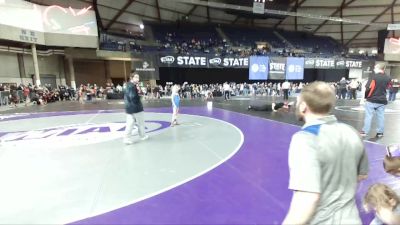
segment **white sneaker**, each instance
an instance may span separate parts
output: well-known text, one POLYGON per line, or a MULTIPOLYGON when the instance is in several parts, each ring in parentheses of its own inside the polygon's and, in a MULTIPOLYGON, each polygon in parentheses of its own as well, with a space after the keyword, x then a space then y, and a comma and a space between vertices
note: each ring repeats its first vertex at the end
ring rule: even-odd
POLYGON ((127 145, 129 145, 133 144, 133 140, 132 140, 128 138, 124 138, 123 143, 127 145))
POLYGON ((149 139, 148 138, 150 137, 147 135, 144 136, 139 139, 142 141, 149 139))

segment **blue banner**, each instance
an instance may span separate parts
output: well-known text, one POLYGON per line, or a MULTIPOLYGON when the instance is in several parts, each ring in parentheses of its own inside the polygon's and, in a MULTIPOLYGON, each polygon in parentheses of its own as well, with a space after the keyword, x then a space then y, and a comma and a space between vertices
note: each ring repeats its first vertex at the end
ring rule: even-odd
POLYGON ((289 80, 303 80, 304 78, 304 58, 293 57, 289 57, 287 58, 286 71, 286 79, 289 80))
POLYGON ((249 80, 266 80, 268 79, 269 63, 269 57, 263 56, 250 56, 249 75, 249 80))

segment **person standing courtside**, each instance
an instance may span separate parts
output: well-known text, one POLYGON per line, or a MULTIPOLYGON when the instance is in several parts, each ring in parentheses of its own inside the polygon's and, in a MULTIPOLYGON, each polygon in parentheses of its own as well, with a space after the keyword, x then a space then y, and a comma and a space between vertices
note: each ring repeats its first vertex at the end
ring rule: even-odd
POLYGON ((139 135, 141 140, 145 140, 149 137, 145 133, 144 117, 143 106, 141 100, 141 90, 139 86, 139 80, 140 78, 138 74, 131 74, 129 83, 127 81, 124 97, 126 115, 127 115, 125 135, 123 142, 126 144, 133 144, 132 135, 132 131, 135 124, 136 123, 138 130, 139 135))
POLYGON ((366 178, 368 171, 368 162, 363 143, 356 130, 347 124, 339 123, 334 115, 328 115, 336 102, 334 90, 325 82, 315 82, 304 87, 297 101, 296 114, 299 120, 304 120, 305 124, 302 129, 293 135, 290 145, 288 162, 290 171, 289 189, 294 190, 289 211, 283 223, 286 224, 362 224, 355 200, 355 196, 358 181, 366 178))
POLYGON ((384 117, 385 107, 388 103, 387 96, 387 90, 386 90, 389 86, 391 80, 390 80, 389 76, 385 75, 385 63, 377 63, 374 68, 374 73, 369 79, 366 85, 365 100, 365 109, 364 126, 359 134, 364 137, 367 136, 370 130, 372 118, 376 111, 377 128, 377 132, 376 137, 378 138, 383 137, 384 133, 384 117))
POLYGON ((394 101, 396 100, 396 96, 399 89, 400 85, 398 81, 398 79, 393 79, 390 84, 389 93, 389 101, 394 101))
POLYGON ((349 85, 350 91, 351 92, 350 99, 357 99, 357 91, 359 84, 356 79, 353 79, 350 83, 349 85))
POLYGON ((342 77, 342 78, 338 83, 339 95, 339 99, 346 99, 347 87, 347 82, 345 78, 346 77, 342 77))
POLYGON ((224 100, 226 101, 230 99, 230 89, 231 91, 230 86, 227 82, 223 84, 224 100))
POLYGON ((282 87, 284 98, 283 97, 284 101, 287 101, 289 99, 289 95, 290 83, 286 80, 282 85, 282 87))

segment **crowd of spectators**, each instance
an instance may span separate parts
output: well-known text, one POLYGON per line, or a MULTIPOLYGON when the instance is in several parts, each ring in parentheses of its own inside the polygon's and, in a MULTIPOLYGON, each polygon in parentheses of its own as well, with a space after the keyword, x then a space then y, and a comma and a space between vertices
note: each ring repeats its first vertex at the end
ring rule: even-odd
MULTIPOLYGON (((365 93, 363 93, 363 90, 366 84, 367 80, 353 79, 347 80, 347 79, 343 77, 340 81, 331 83, 332 87, 336 90, 336 95, 338 99, 352 99, 363 98, 365 93)), ((388 100, 391 101, 395 101, 400 85, 400 84, 397 79, 392 79, 388 87, 387 86, 388 100)))
POLYGON ((37 85, 28 84, 26 85, 22 84, 18 85, 13 83, 1 84, 0 82, 0 106, 18 107, 18 105, 24 103, 26 107, 28 104, 45 105, 52 102, 63 101, 78 101, 83 103, 97 99, 106 99, 107 94, 122 93, 124 88, 119 84, 115 86, 113 83, 107 83, 104 87, 100 86, 100 87, 95 84, 81 84, 76 90, 68 85, 59 85, 53 88, 51 84, 37 85))
MULTIPOLYGON (((199 37, 194 34, 189 38, 183 38, 175 32, 164 32, 166 33, 157 39, 154 46, 144 46, 137 43, 138 41, 134 39, 121 40, 121 38, 113 40, 110 35, 103 35, 100 45, 100 49, 120 51, 127 51, 139 53, 146 52, 171 52, 177 54, 191 55, 200 53, 207 54, 211 54, 222 57, 227 55, 241 57, 247 57, 253 55, 289 56, 302 57, 331 57, 337 55, 343 56, 345 53, 337 54, 338 50, 332 49, 331 54, 327 54, 327 49, 321 48, 317 45, 310 51, 305 50, 298 44, 294 47, 283 42, 284 47, 278 48, 273 48, 273 39, 271 43, 264 46, 257 46, 256 43, 246 44, 240 43, 236 41, 229 43, 225 39, 211 35, 209 38, 199 37)), ((267 40, 265 43, 269 43, 267 40)))
POLYGON ((224 39, 221 40, 217 39, 210 38, 207 40, 200 40, 199 38, 193 37, 190 41, 182 40, 178 39, 175 33, 167 32, 163 40, 156 40, 159 45, 158 51, 172 51, 177 54, 184 54, 189 55, 195 53, 209 53, 214 54, 217 56, 223 56, 230 55, 228 56, 247 57, 253 55, 270 55, 272 54, 282 56, 304 56, 304 53, 296 53, 295 51, 288 48, 278 49, 274 49, 266 46, 257 48, 255 45, 251 46, 246 46, 239 44, 232 46, 224 39))
MULTIPOLYGON (((83 103, 97 99, 106 99, 108 94, 123 94, 125 84, 120 84, 106 83, 105 87, 90 83, 86 84, 82 84, 75 90, 69 86, 65 85, 60 85, 54 88, 49 84, 39 86, 30 84, 26 85, 6 84, 0 84, 0 106, 7 105, 11 107, 17 107, 18 103, 45 105, 52 102, 61 101, 78 101, 83 104, 83 103)), ((286 82, 270 82, 240 83, 230 82, 210 84, 190 84, 186 82, 180 85, 179 96, 184 99, 211 99, 215 97, 221 97, 228 91, 229 96, 267 96, 284 97, 285 100, 288 97, 297 95, 307 83, 299 82, 286 82)), ((356 99, 360 97, 364 83, 360 80, 355 79, 347 80, 343 78, 339 81, 330 83, 332 87, 336 90, 336 97, 339 99, 356 99)), ((160 99, 171 95, 172 82, 165 85, 159 85, 151 86, 148 84, 141 87, 145 100, 160 99)), ((388 88, 389 98, 392 102, 396 99, 396 95, 400 86, 398 80, 393 80, 388 88)))
MULTIPOLYGON (((283 96, 284 92, 284 82, 274 82, 240 83, 230 82, 211 84, 190 84, 186 82, 179 86, 181 87, 179 93, 181 98, 186 99, 208 99, 222 96, 224 92, 228 91, 230 96, 275 96, 279 97, 283 96)), ((152 87, 148 85, 142 88, 142 90, 147 99, 158 99, 164 96, 169 96, 171 93, 171 88, 173 84, 169 83, 163 86, 159 85, 152 87)), ((288 82, 287 88, 289 96, 293 96, 299 93, 306 83, 300 82, 288 82)))
POLYGON ((61 85, 57 88, 53 88, 50 84, 40 85, 34 85, 30 84, 26 85, 22 84, 19 85, 15 84, 0 84, 0 105, 8 105, 11 107, 16 107, 20 103, 25 103, 26 106, 29 103, 40 105, 44 105, 51 102, 66 100, 71 100, 74 95, 75 91, 71 88, 67 86, 61 85))

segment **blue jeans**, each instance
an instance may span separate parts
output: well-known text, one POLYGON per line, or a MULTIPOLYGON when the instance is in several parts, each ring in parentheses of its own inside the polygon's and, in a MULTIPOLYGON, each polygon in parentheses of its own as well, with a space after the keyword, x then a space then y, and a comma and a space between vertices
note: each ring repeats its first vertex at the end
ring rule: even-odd
POLYGON ((394 92, 389 92, 389 101, 395 101, 396 99, 396 94, 398 93, 394 92))
POLYGON ((367 101, 365 103, 365 114, 363 131, 367 134, 369 133, 371 125, 372 118, 374 114, 375 111, 376 113, 377 127, 377 133, 384 133, 384 117, 385 105, 383 104, 372 103, 367 101))

